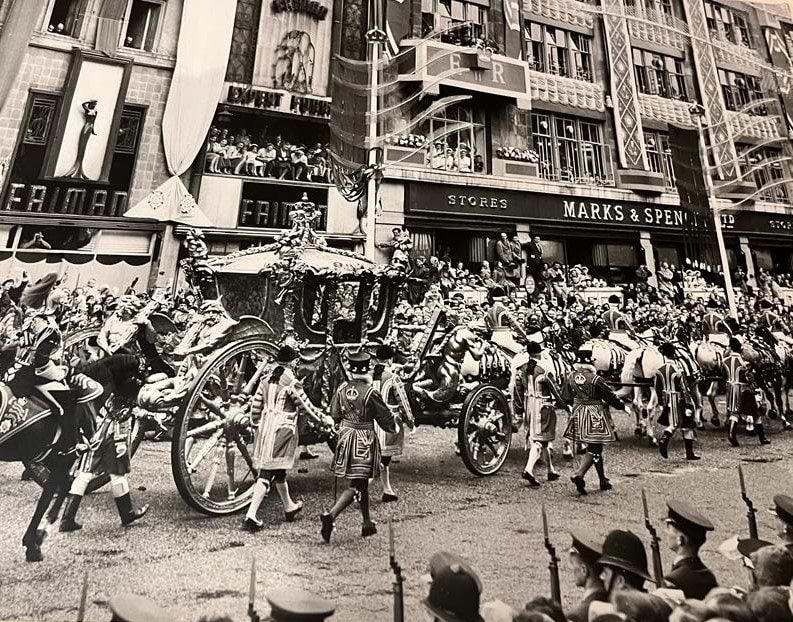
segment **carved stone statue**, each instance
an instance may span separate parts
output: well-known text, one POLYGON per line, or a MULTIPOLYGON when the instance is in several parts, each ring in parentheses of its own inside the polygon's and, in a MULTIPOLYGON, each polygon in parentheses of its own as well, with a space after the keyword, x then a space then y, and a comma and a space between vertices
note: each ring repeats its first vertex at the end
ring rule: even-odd
POLYGON ((83 112, 85 118, 84 125, 79 137, 78 150, 75 163, 71 170, 64 177, 83 180, 90 179, 85 175, 84 168, 84 161, 88 143, 91 137, 96 135, 95 128, 95 124, 98 113, 97 106, 97 100, 90 100, 82 104, 83 112))

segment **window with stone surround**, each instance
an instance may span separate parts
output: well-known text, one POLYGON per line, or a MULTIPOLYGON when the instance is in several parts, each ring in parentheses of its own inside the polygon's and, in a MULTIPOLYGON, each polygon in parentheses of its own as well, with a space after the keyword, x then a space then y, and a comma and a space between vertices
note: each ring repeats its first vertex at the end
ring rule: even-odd
POLYGON ((59 98, 54 95, 47 95, 43 94, 33 96, 23 138, 24 143, 30 145, 46 145, 49 138, 52 127, 59 98))
POLYGON ((426 37, 433 32, 440 33, 439 37, 441 41, 455 45, 471 46, 476 45, 477 39, 487 38, 488 3, 480 1, 446 0, 422 0, 422 36, 426 37))
POLYGON ((669 138, 667 133, 645 129, 644 131, 645 147, 648 159, 650 170, 663 175, 666 187, 671 190, 675 189, 675 180, 669 138))
POLYGON ((120 44, 127 48, 147 51, 151 52, 156 50, 160 21, 163 10, 163 0, 129 0, 123 24, 120 44))
POLYGON ((748 23, 748 16, 744 13, 714 2, 706 1, 705 6, 706 21, 712 37, 719 39, 724 39, 734 44, 749 48, 754 47, 748 23))
POLYGON ((687 95, 683 60, 644 50, 633 48, 633 59, 637 86, 640 93, 655 95, 670 99, 686 101, 687 95))
POLYGON ((532 130, 534 147, 539 157, 539 175, 545 179, 595 185, 614 185, 611 150, 603 143, 603 129, 601 124, 587 120, 535 111, 532 115, 532 130))
POLYGON ((47 6, 43 28, 47 32, 75 38, 79 38, 81 35, 86 16, 86 7, 89 0, 50 0, 47 6))
POLYGON ((735 111, 745 110, 748 114, 756 116, 764 116, 768 114, 768 109, 764 104, 748 107, 752 102, 764 99, 760 78, 750 75, 719 69, 718 73, 725 105, 728 110, 735 111))
POLYGON ((592 38, 586 35, 572 32, 538 23, 527 21, 524 25, 524 35, 527 43, 528 61, 531 69, 541 72, 593 82, 592 63, 592 38))

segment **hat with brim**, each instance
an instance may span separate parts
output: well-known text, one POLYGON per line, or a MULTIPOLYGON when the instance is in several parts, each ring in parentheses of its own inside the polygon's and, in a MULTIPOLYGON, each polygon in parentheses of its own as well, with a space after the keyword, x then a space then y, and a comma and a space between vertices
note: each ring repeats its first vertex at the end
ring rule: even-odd
POLYGON ((601 556, 603 551, 603 540, 597 537, 593 534, 584 530, 575 530, 570 533, 573 541, 571 549, 574 552, 586 562, 590 564, 595 564, 601 556))
POLYGON ((744 557, 750 559, 752 554, 758 550, 767 546, 773 546, 773 543, 759 539, 751 538, 739 539, 737 545, 738 552, 744 557))
POLYGON ((784 494, 780 494, 773 497, 774 506, 771 510, 777 517, 788 525, 793 527, 793 497, 784 494))
POLYGON ((131 594, 124 594, 111 598, 109 602, 109 606, 113 615, 111 622, 165 622, 173 620, 173 616, 167 611, 151 601, 143 597, 131 594))
POLYGON ((467 564, 454 563, 440 568, 433 577, 428 596, 421 602, 434 616, 443 622, 485 622, 479 611, 480 605, 481 583, 476 575, 467 564))
POLYGON ((370 367, 371 357, 367 352, 363 351, 363 352, 354 353, 350 355, 348 361, 350 373, 357 374, 363 374, 367 373, 370 367))
POLYGON ((647 555, 644 545, 639 537, 630 531, 614 530, 607 535, 603 545, 603 554, 599 559, 597 563, 602 566, 611 566, 625 571, 649 581, 653 581, 648 571, 647 555))

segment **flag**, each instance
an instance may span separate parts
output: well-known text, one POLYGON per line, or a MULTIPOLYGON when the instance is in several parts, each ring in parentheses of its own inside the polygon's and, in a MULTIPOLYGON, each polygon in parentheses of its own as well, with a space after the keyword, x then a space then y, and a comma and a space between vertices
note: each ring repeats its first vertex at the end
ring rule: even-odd
POLYGON ((410 0, 386 0, 385 7, 385 31, 387 36, 386 51, 391 56, 395 56, 399 51, 399 45, 402 39, 410 37, 411 4, 410 0))
POLYGON ((127 6, 127 0, 104 0, 98 16, 97 34, 95 45, 96 50, 110 57, 114 57, 117 51, 121 36, 121 32, 123 21, 127 6))
POLYGON ((523 20, 521 18, 521 5, 520 0, 503 0, 504 29, 505 27, 504 40, 505 54, 513 58, 523 59, 523 34, 521 26, 523 20))

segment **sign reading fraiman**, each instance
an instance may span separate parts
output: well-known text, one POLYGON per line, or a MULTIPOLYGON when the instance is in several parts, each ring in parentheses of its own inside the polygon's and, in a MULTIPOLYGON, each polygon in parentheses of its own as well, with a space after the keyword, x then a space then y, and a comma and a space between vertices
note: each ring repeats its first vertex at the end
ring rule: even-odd
POLYGON ((291 225, 289 216, 296 202, 300 201, 304 192, 308 195, 308 200, 318 207, 321 215, 317 227, 317 231, 325 231, 327 224, 327 212, 328 192, 327 188, 306 188, 295 185, 280 185, 252 182, 243 184, 243 187, 238 216, 238 226, 269 229, 288 229, 291 225))
POLYGON ((120 217, 126 211, 128 196, 127 192, 59 182, 42 182, 40 183, 10 183, 2 209, 6 211, 60 215, 70 215, 120 217))

